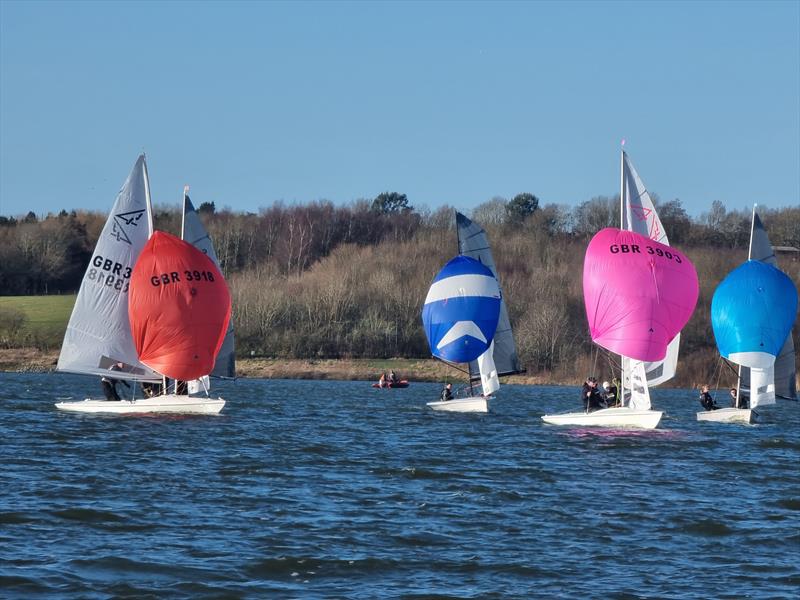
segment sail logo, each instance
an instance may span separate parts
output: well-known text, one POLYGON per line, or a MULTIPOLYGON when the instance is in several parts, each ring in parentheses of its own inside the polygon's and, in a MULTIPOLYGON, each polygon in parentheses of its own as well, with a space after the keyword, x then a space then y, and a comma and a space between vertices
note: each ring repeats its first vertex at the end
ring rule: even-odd
POLYGON ((653 218, 648 225, 648 222, 653 214, 654 210, 640 205, 635 205, 631 204, 631 211, 639 221, 643 222, 649 226, 647 228, 650 239, 658 241, 661 237, 661 233, 658 220, 653 218))
POLYGON ((115 215, 112 228, 110 235, 119 241, 132 245, 132 243, 128 235, 125 230, 126 227, 132 226, 136 227, 146 211, 142 209, 143 210, 132 211, 115 215))

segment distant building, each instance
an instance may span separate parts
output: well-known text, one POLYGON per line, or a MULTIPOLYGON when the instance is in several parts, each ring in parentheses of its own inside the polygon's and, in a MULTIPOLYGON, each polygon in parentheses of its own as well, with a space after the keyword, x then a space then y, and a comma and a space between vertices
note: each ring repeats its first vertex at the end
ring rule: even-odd
POLYGON ((774 246, 773 249, 776 255, 783 255, 793 262, 800 260, 800 249, 792 246, 774 246))

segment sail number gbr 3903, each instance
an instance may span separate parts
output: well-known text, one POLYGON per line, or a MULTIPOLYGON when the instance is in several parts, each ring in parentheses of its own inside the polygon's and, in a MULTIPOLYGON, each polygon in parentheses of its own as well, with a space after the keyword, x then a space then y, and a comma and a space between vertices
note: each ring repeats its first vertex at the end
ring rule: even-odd
MULTIPOLYGON (((645 245, 645 251, 647 254, 660 256, 674 261, 679 264, 683 262, 681 258, 676 252, 671 252, 657 247, 655 248, 649 245, 645 245)), ((612 254, 623 253, 623 254, 630 253, 636 254, 641 252, 639 244, 613 244, 608 248, 612 254)))
POLYGON ((153 276, 150 279, 152 285, 156 287, 163 285, 168 285, 172 283, 178 283, 184 280, 189 282, 196 281, 202 281, 215 282, 214 274, 211 271, 185 270, 182 275, 175 271, 153 276))

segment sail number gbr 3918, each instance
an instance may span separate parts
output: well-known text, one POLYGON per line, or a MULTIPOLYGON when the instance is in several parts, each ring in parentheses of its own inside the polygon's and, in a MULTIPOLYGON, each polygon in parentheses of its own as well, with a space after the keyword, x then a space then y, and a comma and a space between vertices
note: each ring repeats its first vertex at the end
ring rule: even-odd
POLYGON ((204 271, 192 270, 194 271, 185 270, 182 277, 179 272, 174 271, 153 276, 150 279, 153 286, 157 287, 163 285, 168 285, 172 283, 178 283, 184 280, 189 282, 194 281, 204 281, 215 282, 214 274, 209 271, 204 271))

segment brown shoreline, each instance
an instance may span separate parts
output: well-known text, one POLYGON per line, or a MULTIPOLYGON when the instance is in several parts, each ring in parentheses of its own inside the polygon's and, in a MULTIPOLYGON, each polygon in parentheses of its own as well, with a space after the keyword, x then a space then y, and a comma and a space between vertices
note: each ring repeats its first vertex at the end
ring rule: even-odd
MULTIPOLYGON (((289 379, 315 379, 377 381, 381 373, 393 370, 400 378, 415 381, 442 382, 448 380, 457 381, 465 378, 463 374, 433 359, 320 359, 314 360, 263 358, 245 358, 237 360, 237 376, 244 378, 289 379)), ((58 359, 59 350, 39 350, 35 348, 18 348, 14 349, 0 349, 0 372, 54 372, 58 359)), ((575 381, 561 381, 545 376, 516 375, 503 380, 507 383, 532 384, 575 385, 575 381)))

